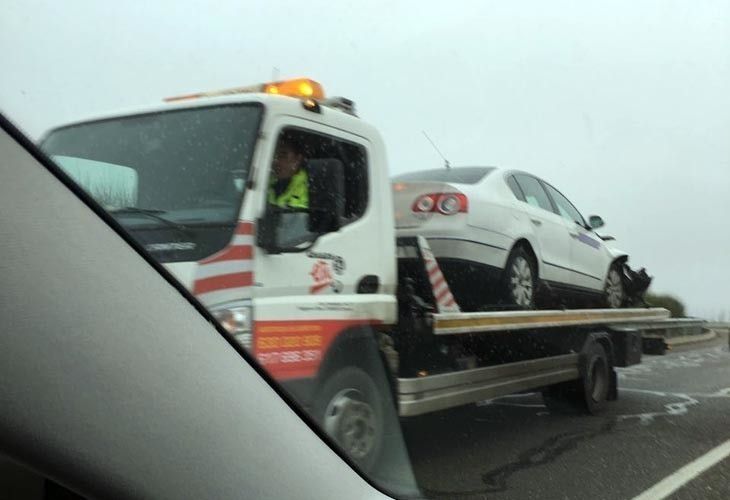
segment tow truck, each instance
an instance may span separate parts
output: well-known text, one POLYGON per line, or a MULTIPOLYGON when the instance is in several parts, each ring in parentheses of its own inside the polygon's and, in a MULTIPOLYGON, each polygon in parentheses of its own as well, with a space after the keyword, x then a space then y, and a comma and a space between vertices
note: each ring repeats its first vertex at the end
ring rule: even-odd
POLYGON ((385 445, 387 411, 394 409, 403 419, 523 391, 542 391, 549 407, 596 413, 618 396, 616 369, 642 362, 641 323, 663 321, 669 311, 657 308, 464 312, 458 306, 425 237, 399 237, 396 231, 384 144, 375 128, 356 116, 352 100, 326 97, 320 83, 304 78, 170 98, 155 106, 98 116, 51 130, 42 141, 41 147, 120 222, 122 226, 184 285, 293 397, 311 413, 357 463, 367 470, 375 465, 385 445), (305 209, 289 209, 270 204, 269 191, 276 180, 271 167, 283 136, 298 142, 306 158, 310 205, 305 209))

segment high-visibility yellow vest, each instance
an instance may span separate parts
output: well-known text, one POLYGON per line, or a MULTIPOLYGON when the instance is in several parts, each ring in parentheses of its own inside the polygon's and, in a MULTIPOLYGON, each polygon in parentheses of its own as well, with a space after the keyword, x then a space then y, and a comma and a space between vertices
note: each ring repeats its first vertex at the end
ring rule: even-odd
POLYGON ((268 195, 268 203, 276 205, 282 208, 294 208, 307 209, 309 205, 308 176, 305 170, 301 169, 291 177, 289 183, 284 191, 281 195, 277 196, 274 189, 274 185, 277 181, 275 177, 272 177, 268 195))

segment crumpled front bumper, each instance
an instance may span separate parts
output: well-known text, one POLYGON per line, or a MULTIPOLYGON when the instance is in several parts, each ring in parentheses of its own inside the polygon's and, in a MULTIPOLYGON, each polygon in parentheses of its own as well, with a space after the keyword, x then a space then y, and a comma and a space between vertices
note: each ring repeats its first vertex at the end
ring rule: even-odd
POLYGON ((637 271, 632 270, 626 262, 623 266, 623 281, 624 289, 627 301, 629 307, 633 305, 647 305, 644 299, 644 296, 650 285, 653 278, 646 272, 645 268, 641 268, 637 271))

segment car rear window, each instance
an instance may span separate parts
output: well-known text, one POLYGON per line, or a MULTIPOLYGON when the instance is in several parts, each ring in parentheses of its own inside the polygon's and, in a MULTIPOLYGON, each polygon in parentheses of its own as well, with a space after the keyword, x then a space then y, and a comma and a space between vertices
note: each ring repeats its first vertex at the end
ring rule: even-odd
POLYGON ((492 171, 495 167, 461 167, 457 168, 448 168, 410 172, 394 177, 393 180, 400 182, 425 181, 447 182, 465 184, 476 184, 492 171))

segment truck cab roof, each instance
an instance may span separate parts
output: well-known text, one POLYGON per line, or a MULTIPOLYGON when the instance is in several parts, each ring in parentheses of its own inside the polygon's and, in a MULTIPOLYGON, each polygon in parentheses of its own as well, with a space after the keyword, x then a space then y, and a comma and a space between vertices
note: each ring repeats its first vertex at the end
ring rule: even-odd
POLYGON ((356 116, 318 100, 313 101, 318 104, 313 108, 304 107, 305 100, 300 98, 262 93, 243 93, 239 94, 206 97, 198 97, 170 102, 159 102, 144 106, 137 106, 104 113, 91 115, 50 129, 52 130, 85 123, 108 120, 130 116, 160 113, 206 107, 256 103, 261 104, 265 109, 265 116, 272 115, 285 115, 292 116, 330 127, 336 128, 367 139, 380 135, 375 128, 356 116))

